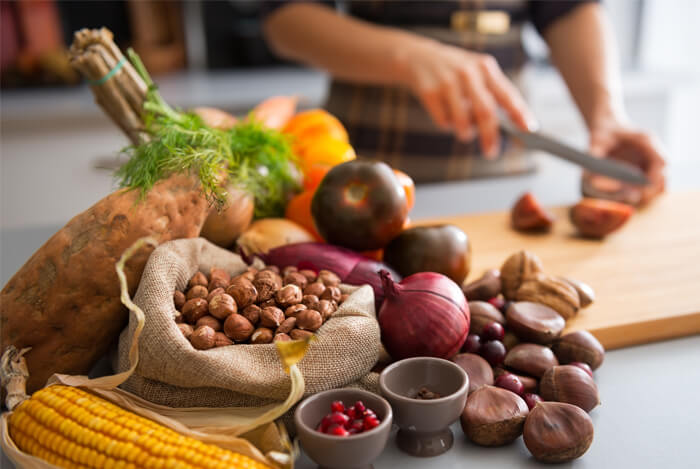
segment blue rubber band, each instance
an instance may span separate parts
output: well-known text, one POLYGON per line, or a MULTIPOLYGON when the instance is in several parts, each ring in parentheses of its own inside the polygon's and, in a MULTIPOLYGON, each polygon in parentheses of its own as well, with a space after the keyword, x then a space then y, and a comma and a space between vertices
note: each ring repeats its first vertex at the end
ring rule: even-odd
POLYGON ((122 58, 106 75, 101 78, 97 80, 88 80, 88 83, 93 86, 98 86, 103 84, 115 75, 123 66, 126 62, 126 57, 122 57, 122 58))

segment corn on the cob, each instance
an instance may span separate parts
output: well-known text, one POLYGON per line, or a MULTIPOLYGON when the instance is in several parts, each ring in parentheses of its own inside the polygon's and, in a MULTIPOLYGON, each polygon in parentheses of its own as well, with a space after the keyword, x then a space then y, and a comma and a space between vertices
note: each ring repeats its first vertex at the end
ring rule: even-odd
POLYGON ((269 467, 242 454, 230 451, 187 437, 157 423, 129 412, 93 394, 77 388, 60 385, 53 385, 36 392, 31 398, 21 403, 10 416, 8 424, 11 437, 22 451, 38 457, 57 466, 68 468, 159 468, 241 468, 260 469, 269 467))

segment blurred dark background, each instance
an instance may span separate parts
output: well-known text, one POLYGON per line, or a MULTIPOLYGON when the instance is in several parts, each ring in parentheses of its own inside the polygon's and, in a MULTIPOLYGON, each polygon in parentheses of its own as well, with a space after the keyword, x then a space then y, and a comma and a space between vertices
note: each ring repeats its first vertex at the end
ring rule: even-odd
POLYGON ((107 27, 114 33, 115 41, 122 48, 133 47, 142 58, 150 72, 156 75, 172 72, 185 68, 220 69, 259 67, 284 63, 271 53, 262 36, 261 23, 268 7, 264 1, 220 1, 208 2, 129 0, 87 1, 26 0, 11 1, 1 0, 1 81, 3 88, 77 83, 79 79, 69 66, 66 52, 72 41, 73 32, 81 28, 107 27))

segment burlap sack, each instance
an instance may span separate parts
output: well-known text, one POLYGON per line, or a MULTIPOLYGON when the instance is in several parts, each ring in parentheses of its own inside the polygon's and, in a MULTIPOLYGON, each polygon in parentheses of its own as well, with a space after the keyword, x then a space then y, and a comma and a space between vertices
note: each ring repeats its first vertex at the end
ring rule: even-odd
MULTIPOLYGON (((173 292, 177 289, 184 290, 191 276, 198 270, 206 272, 213 267, 225 269, 232 275, 239 274, 247 267, 239 256, 199 238, 171 241, 160 246, 150 255, 133 302, 145 312, 146 321, 138 347, 140 358, 135 372, 121 387, 149 401, 171 407, 256 407, 284 400, 290 393, 290 376, 283 371, 275 345, 236 345, 202 351, 195 350, 182 335, 172 318, 174 313, 173 292)), ((305 381, 305 396, 328 389, 351 385, 377 390, 376 374, 370 372, 380 354, 380 333, 375 314, 373 292, 368 285, 353 290, 351 295, 317 332, 317 336, 299 365, 305 381)), ((129 368, 128 353, 136 324, 136 318, 131 313, 129 326, 121 333, 115 367, 118 372, 129 368)))

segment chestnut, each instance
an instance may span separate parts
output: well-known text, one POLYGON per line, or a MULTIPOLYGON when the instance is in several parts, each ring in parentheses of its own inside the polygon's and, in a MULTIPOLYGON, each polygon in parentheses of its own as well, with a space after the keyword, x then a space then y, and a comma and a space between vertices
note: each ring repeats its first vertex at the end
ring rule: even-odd
POLYGON ((501 286, 500 271, 497 269, 490 269, 485 272, 481 278, 469 283, 463 287, 464 294, 468 301, 486 301, 497 296, 501 293, 501 286))
POLYGON ((552 367, 544 373, 540 382, 540 395, 544 400, 570 403, 579 407, 585 411, 589 412, 600 403, 597 387, 592 377, 579 367, 571 365, 562 365, 552 367))
POLYGON ((466 372, 469 377, 469 392, 470 394, 485 385, 494 385, 494 374, 492 369, 488 362, 485 359, 478 355, 473 353, 461 353, 454 356, 451 360, 462 368, 466 372))
POLYGON ((520 340, 542 344, 548 344, 552 342, 560 336, 565 326, 565 320, 561 315, 551 308, 542 304, 524 301, 519 302, 512 302, 508 308, 506 314, 507 325, 515 334, 520 340))
POLYGON ((578 458, 586 452, 592 443, 594 431, 593 424, 588 414, 578 407, 567 403, 551 402, 538 402, 526 418, 523 433, 523 439, 527 448, 538 461, 549 463, 557 463, 569 461, 578 458))
POLYGON ((555 355, 549 348, 538 344, 524 343, 513 347, 507 354, 504 361, 505 366, 511 369, 539 378, 550 368, 559 364, 555 355))
POLYGON ((590 332, 584 330, 574 331, 563 336, 553 344, 552 348, 560 363, 565 364, 573 362, 582 362, 587 363, 594 371, 603 363, 605 351, 602 345, 590 332))
POLYGON ((500 446, 511 442, 521 435, 524 423, 528 413, 528 407, 524 400, 516 394, 505 389, 492 386, 485 385, 469 395, 466 405, 460 420, 462 428, 465 434, 472 442, 484 446, 500 446))
POLYGON ((502 325, 506 325, 506 320, 503 314, 493 305, 485 301, 469 301, 468 303, 471 321, 470 324, 470 333, 481 335, 485 326, 492 322, 496 322, 502 325))

